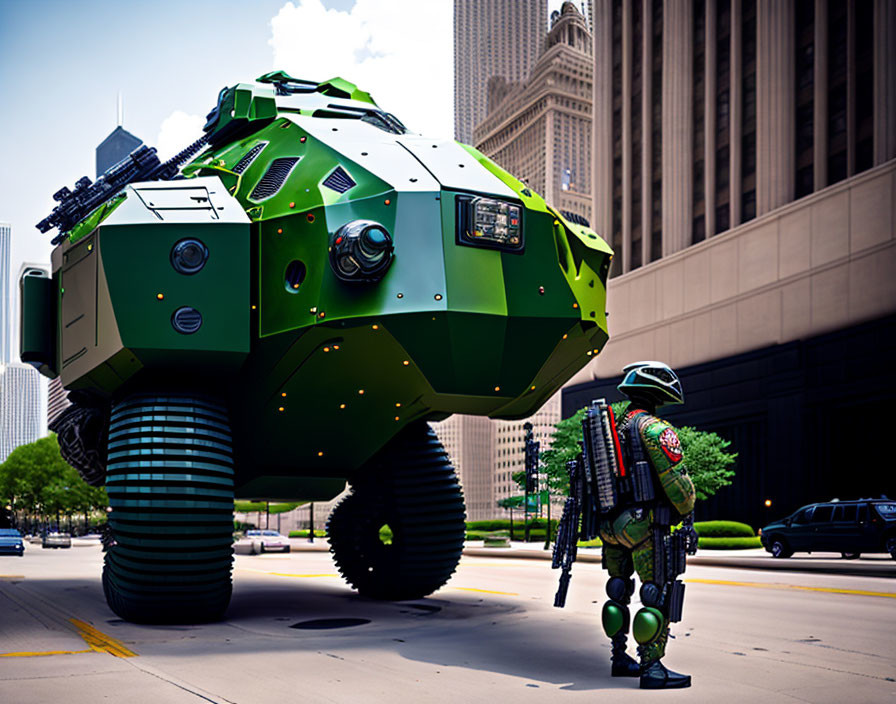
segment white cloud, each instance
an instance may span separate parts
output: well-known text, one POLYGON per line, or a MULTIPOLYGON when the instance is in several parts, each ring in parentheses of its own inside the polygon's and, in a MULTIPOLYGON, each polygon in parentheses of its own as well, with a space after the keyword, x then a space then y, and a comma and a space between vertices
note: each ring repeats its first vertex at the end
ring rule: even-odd
POLYGON ((273 49, 273 68, 284 70, 298 78, 320 81, 339 76, 354 83, 371 94, 381 108, 394 114, 413 131, 435 137, 453 138, 453 3, 449 0, 392 0, 387 3, 380 0, 357 0, 350 12, 326 9, 320 0, 299 0, 298 5, 287 2, 271 21, 272 36, 269 42, 273 49))
POLYGON ((203 135, 202 129, 206 121, 203 117, 186 113, 180 110, 175 110, 162 122, 156 144, 159 157, 162 161, 167 160, 192 143, 203 135))

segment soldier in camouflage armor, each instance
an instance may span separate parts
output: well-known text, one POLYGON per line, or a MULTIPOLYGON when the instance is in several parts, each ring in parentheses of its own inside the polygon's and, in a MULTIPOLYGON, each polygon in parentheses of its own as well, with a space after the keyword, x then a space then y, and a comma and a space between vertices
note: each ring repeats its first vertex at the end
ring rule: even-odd
POLYGON ((690 687, 691 677, 667 670, 660 661, 664 654, 670 626, 669 596, 675 576, 662 567, 662 549, 656 550, 657 541, 668 543, 669 527, 685 519, 688 544, 697 545, 691 524, 695 498, 695 489, 684 464, 680 442, 673 426, 655 416, 656 408, 664 404, 684 402, 680 381, 671 368, 659 362, 641 362, 625 367, 623 381, 617 388, 632 401, 616 421, 624 456, 632 458, 632 438, 639 436, 649 464, 655 474, 654 484, 662 490, 651 505, 620 506, 600 523, 600 534, 603 544, 603 566, 610 574, 606 589, 610 599, 604 605, 602 615, 603 626, 612 643, 612 676, 640 678, 640 687, 650 689, 690 687), (628 605, 634 592, 633 572, 637 572, 642 585, 640 592, 642 607, 633 618, 633 634, 639 645, 640 664, 625 652, 630 617, 628 605))

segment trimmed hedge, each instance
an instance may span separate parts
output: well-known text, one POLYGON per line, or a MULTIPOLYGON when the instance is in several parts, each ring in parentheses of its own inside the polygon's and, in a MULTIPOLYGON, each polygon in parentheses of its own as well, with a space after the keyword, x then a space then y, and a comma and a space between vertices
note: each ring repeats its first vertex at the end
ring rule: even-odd
MULTIPOLYGON (((305 529, 300 530, 293 530, 288 533, 289 538, 309 538, 309 530, 305 529)), ((326 531, 324 530, 315 529, 314 534, 315 537, 326 537, 326 531)))
POLYGON ((724 537, 751 537, 755 536, 754 530, 748 525, 743 523, 732 521, 715 520, 711 521, 697 522, 693 525, 699 537, 721 538, 724 537))
POLYGON ((698 541, 698 545, 699 549, 720 550, 749 549, 762 547, 759 536, 753 536, 751 537, 700 537, 698 541))
MULTIPOLYGON (((511 526, 510 519, 493 519, 495 520, 467 521, 466 526, 468 531, 486 531, 509 530, 511 526)), ((547 519, 531 517, 528 522, 531 528, 545 530, 547 526, 547 519)), ((521 517, 513 521, 514 534, 519 530, 524 530, 524 523, 521 517)), ((552 518, 551 523, 553 529, 556 530, 559 520, 552 518)))

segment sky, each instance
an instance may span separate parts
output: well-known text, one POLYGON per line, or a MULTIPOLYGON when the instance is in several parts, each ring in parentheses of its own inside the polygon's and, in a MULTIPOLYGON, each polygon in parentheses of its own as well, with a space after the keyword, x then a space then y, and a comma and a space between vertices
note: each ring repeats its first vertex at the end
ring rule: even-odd
POLYGON ((453 53, 451 0, 298 0, 289 3, 282 0, 159 0, 127 3, 105 0, 0 0, 0 79, 5 95, 0 112, 0 220, 12 223, 11 275, 15 278, 22 262, 48 263, 53 233, 42 234, 33 226, 52 211, 52 193, 85 175, 95 178, 94 149, 117 125, 117 97, 120 90, 124 107, 123 127, 159 150, 164 159, 202 135, 201 128, 222 87, 253 79, 273 69, 282 69, 297 77, 321 81, 339 75, 369 91, 383 108, 398 115, 411 130, 437 137, 453 137, 453 53))
MULTIPOLYGON (((52 193, 85 175, 95 178, 94 149, 117 125, 117 99, 120 91, 124 107, 123 126, 167 158, 202 135, 201 128, 222 87, 253 79, 273 69, 282 69, 299 78, 322 80, 341 75, 371 93, 380 106, 398 116, 412 131, 436 137, 453 138, 453 0, 161 0, 130 2, 103 0, 0 0, 0 83, 4 88, 0 119, 0 221, 12 223, 11 276, 16 279, 21 263, 49 263, 51 233, 42 234, 33 226, 53 209, 52 193)), ((549 9, 559 9, 560 0, 549 0, 549 9)))

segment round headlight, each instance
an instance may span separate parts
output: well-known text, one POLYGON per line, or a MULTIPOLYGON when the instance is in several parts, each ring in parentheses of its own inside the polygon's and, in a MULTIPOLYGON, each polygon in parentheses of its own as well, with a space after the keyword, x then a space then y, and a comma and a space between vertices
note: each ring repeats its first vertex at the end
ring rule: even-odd
POLYGON ((391 236, 383 226, 373 221, 365 220, 355 220, 344 225, 330 236, 329 250, 331 267, 338 278, 346 282, 376 282, 382 279, 394 259, 394 248, 391 236))
POLYGON ((197 273, 203 268, 208 258, 208 249, 200 240, 193 238, 187 238, 176 243, 172 249, 170 258, 173 268, 180 273, 188 275, 197 273))

